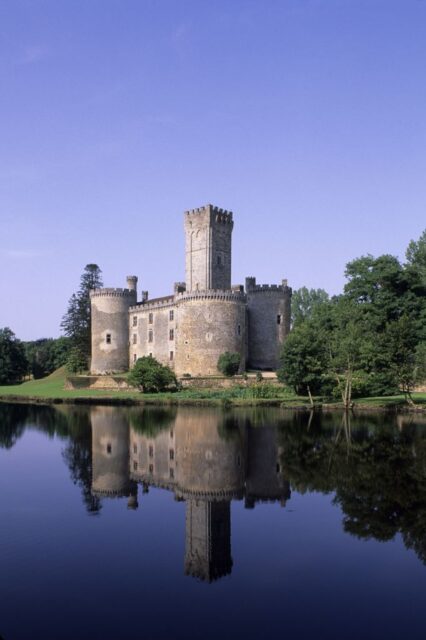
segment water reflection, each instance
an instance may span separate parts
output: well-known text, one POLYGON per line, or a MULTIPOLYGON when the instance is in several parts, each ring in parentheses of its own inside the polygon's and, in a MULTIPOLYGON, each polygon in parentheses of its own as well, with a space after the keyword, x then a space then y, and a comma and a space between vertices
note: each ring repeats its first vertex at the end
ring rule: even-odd
POLYGON ((342 528, 349 534, 365 539, 390 540, 400 533, 407 548, 412 548, 422 562, 426 564, 426 417, 416 415, 391 417, 382 415, 352 416, 290 413, 277 409, 223 411, 218 409, 174 408, 166 409, 95 407, 36 407, 5 405, 0 407, 0 447, 11 449, 29 426, 64 439, 63 457, 69 469, 73 482, 80 487, 84 504, 90 514, 99 514, 104 501, 126 496, 129 509, 143 508, 143 500, 150 487, 159 487, 173 492, 175 499, 186 503, 185 530, 185 573, 209 582, 231 573, 233 561, 231 551, 231 500, 244 500, 245 508, 252 509, 259 502, 274 502, 284 506, 290 497, 290 487, 300 493, 311 492, 332 493, 343 514, 342 528))
POLYGON ((282 476, 276 428, 266 425, 261 429, 254 428, 245 416, 238 417, 224 416, 223 411, 189 409, 169 410, 136 409, 121 413, 111 407, 98 407, 91 410, 93 464, 92 492, 95 497, 128 496, 128 507, 138 508, 138 486, 142 486, 142 494, 148 492, 150 486, 159 487, 172 491, 176 500, 186 501, 186 534, 185 573, 206 581, 212 581, 230 573, 232 568, 230 500, 244 498, 247 508, 253 508, 257 501, 279 501, 283 506, 290 495, 289 482, 282 476))

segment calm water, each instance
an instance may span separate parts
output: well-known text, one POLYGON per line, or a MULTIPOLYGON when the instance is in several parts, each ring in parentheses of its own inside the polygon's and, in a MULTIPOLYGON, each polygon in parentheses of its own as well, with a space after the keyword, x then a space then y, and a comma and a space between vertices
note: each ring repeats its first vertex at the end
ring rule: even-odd
POLYGON ((321 416, 298 415, 278 410, 155 409, 98 407, 54 408, 0 405, 0 635, 4 640, 65 639, 286 638, 358 639, 363 638, 426 638, 426 418, 368 416, 346 419, 339 415, 321 416))

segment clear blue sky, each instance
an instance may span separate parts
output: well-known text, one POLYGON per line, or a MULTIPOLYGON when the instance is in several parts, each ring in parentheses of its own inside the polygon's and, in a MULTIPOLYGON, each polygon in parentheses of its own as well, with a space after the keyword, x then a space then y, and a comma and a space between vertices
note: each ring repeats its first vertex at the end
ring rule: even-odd
POLYGON ((154 296, 171 292, 174 280, 184 280, 183 210, 210 203, 234 211, 233 283, 242 283, 246 275, 256 275, 260 283, 276 283, 286 276, 291 286, 322 287, 334 294, 343 288, 345 263, 358 255, 388 253, 403 257, 407 244, 426 228, 426 1, 417 0, 0 0, 0 327, 9 326, 22 340, 59 335, 59 322, 86 262, 96 262, 102 269, 106 286, 123 286, 126 274, 138 274, 140 286, 154 296))

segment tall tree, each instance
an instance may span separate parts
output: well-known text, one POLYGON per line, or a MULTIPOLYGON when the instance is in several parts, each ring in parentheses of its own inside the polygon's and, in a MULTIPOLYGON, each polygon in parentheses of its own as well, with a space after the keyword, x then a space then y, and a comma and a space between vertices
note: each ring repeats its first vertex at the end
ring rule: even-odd
POLYGON ((311 318, 316 307, 329 301, 329 294, 323 289, 309 289, 306 287, 301 287, 293 292, 291 304, 292 316, 292 327, 296 326, 305 320, 311 318))
POLYGON ((26 357, 23 343, 17 339, 15 335, 8 327, 0 329, 0 385, 6 385, 21 382, 28 371, 28 361, 26 357))
POLYGON ((62 319, 61 326, 66 336, 70 338, 71 346, 74 356, 77 350, 83 359, 87 360, 90 356, 91 344, 91 322, 90 291, 103 286, 101 269, 95 264, 87 264, 80 279, 80 287, 77 293, 74 293, 69 300, 67 311, 62 319))

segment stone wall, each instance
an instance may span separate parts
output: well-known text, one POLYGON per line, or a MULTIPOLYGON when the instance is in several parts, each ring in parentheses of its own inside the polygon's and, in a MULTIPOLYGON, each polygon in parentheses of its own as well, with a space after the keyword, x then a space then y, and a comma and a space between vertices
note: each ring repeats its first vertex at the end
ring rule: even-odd
POLYGON ((177 310, 172 296, 157 302, 155 300, 130 308, 129 313, 129 367, 131 368, 137 359, 150 354, 163 364, 175 369, 175 354, 176 316, 177 310))
POLYGON ((175 368, 177 375, 181 376, 186 373, 193 376, 204 375, 214 375, 218 373, 217 364, 219 356, 227 351, 241 354, 240 371, 244 371, 246 356, 246 328, 245 295, 240 293, 210 291, 197 294, 181 294, 177 299, 176 361, 175 368))
POLYGON ((248 367, 256 369, 268 369, 275 370, 278 366, 280 348, 290 330, 291 310, 291 289, 285 285, 255 285, 255 278, 247 278, 246 283, 248 319, 248 367))

